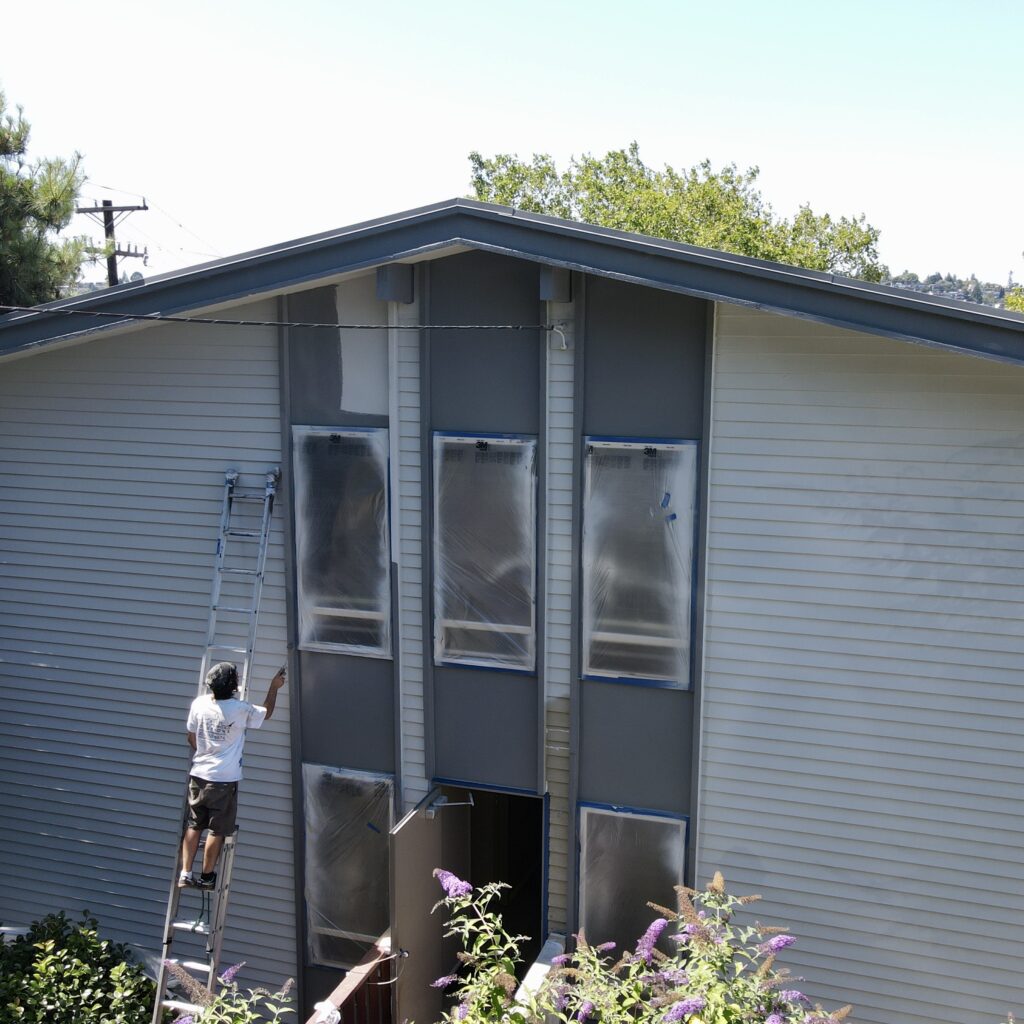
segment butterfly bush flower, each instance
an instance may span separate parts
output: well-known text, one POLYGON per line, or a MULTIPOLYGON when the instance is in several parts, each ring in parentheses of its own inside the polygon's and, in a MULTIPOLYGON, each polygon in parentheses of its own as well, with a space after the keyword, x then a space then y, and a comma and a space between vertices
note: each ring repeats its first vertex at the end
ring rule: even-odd
POLYGON ((457 898, 469 895, 473 890, 472 885, 468 882, 460 879, 451 872, 438 868, 433 871, 434 877, 438 879, 448 898, 457 898))
POLYGON ((668 1024, 678 1021, 703 1009, 706 1004, 706 1000, 700 996, 696 996, 681 1000, 674 1003, 672 1005, 664 1016, 662 1020, 668 1024))
POLYGON ((663 983, 682 986, 688 984, 688 976, 682 969, 676 968, 667 968, 654 975, 655 979, 663 983))
POLYGON ((563 966, 570 961, 571 955, 567 953, 563 953, 552 958, 551 962, 552 966, 558 967, 563 966))
POLYGON ((457 975, 446 975, 438 978, 430 983, 431 987, 442 989, 447 988, 457 980, 457 975))
POLYGON ((637 943, 636 958, 650 964, 652 960, 654 947, 668 923, 667 919, 660 918, 655 919, 637 943))
POLYGON ((194 1024, 194 1019, 192 1015, 184 1015, 179 1017, 174 1020, 173 1024, 194 1024))
POLYGON ((612 941, 602 943, 595 947, 597 952, 608 952, 615 949, 616 943, 612 941))
POLYGON ((778 1013, 771 1013, 765 1020, 764 1024, 784 1024, 783 1017, 778 1013))
POLYGON ((589 1000, 584 1000, 581 1004, 576 1014, 576 1018, 581 1024, 587 1020, 593 1014, 595 1007, 594 1003, 589 1000))
POLYGON ((461 1002, 456 1009, 456 1016, 458 1020, 464 1020, 469 1012, 469 1006, 468 1002, 461 1002))
POLYGON ((795 937, 784 934, 779 934, 772 937, 757 947, 760 952, 774 954, 794 944, 796 940, 795 937))
POLYGON ((233 983, 234 979, 246 962, 243 961, 226 969, 220 977, 222 984, 228 985, 233 983))
POLYGON ((786 1002, 794 1003, 805 1002, 809 1002, 808 998, 801 992, 797 990, 780 990, 778 994, 780 999, 786 1002))

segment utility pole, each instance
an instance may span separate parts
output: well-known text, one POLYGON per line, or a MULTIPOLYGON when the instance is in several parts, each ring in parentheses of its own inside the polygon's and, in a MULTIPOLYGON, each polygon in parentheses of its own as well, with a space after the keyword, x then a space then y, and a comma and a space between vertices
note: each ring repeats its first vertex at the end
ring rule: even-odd
POLYGON ((115 206, 111 200, 103 200, 100 206, 76 208, 76 213, 90 215, 94 217, 101 215, 107 247, 107 276, 109 286, 118 285, 118 276, 117 263, 118 257, 141 257, 145 260, 148 256, 148 249, 140 253, 137 247, 133 250, 127 249, 123 250, 116 248, 115 231, 115 214, 120 213, 126 215, 131 212, 148 210, 144 197, 141 205, 129 205, 115 206))

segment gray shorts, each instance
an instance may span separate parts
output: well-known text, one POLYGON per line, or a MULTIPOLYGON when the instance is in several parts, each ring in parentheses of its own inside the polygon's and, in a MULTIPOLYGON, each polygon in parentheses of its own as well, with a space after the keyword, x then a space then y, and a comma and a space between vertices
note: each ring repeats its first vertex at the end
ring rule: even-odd
POLYGON ((186 820, 187 827, 201 831, 207 828, 213 835, 228 836, 234 833, 236 825, 238 782, 213 782, 190 776, 188 787, 188 808, 186 820))

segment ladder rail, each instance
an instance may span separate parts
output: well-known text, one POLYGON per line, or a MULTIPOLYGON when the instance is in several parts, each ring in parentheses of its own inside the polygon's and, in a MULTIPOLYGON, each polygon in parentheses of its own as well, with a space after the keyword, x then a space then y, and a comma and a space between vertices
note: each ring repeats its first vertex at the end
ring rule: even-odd
MULTIPOLYGON (((280 480, 280 470, 276 468, 267 471, 262 492, 242 492, 236 489, 240 471, 229 468, 225 473, 219 529, 214 561, 205 648, 201 659, 197 690, 200 695, 204 692, 206 675, 214 660, 214 653, 239 655, 239 696, 244 699, 253 665, 274 504, 280 480), (248 615, 245 647, 218 641, 218 617, 221 610, 248 615), (229 541, 232 537, 259 542, 255 555, 255 569, 244 570, 226 565, 229 541), (236 502, 263 502, 259 530, 233 530, 231 525, 236 502), (221 602, 225 574, 252 580, 248 606, 242 598, 223 608, 221 602)), ((181 843, 187 824, 187 788, 182 804, 182 829, 176 851, 165 917, 152 1020, 152 1024, 162 1024, 165 1010, 188 1005, 180 999, 168 999, 169 971, 172 944, 177 933, 186 932, 205 936, 205 961, 180 961, 194 978, 196 970, 206 976, 195 980, 210 992, 214 992, 222 951, 236 850, 238 830, 226 838, 220 860, 217 885, 210 895, 212 903, 206 927, 177 920, 185 888, 179 888, 178 879, 181 863, 181 843)))

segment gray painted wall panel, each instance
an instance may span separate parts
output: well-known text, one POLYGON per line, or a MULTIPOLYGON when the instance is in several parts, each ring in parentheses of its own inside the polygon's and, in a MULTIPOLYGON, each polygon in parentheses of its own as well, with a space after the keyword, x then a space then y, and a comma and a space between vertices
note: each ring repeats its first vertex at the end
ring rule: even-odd
POLYGON ((691 767, 692 696, 689 692, 584 680, 581 685, 580 755, 580 783, 579 796, 581 800, 689 814, 691 767))
POLYGON ((586 357, 584 363, 584 433, 634 437, 700 438, 703 428, 704 357, 707 314, 706 302, 604 278, 588 277, 586 285, 586 357))
MULTIPOLYGON (((701 440, 704 429, 704 405, 707 305, 703 301, 592 276, 586 280, 586 334, 583 355, 583 433, 638 438, 653 437, 701 440)), ((580 800, 690 814, 693 692, 584 680, 579 687, 580 740, 578 795, 580 800)))
MULTIPOLYGON (((537 784, 537 677, 461 667, 432 665, 434 776, 536 791, 537 784)), ((430 430, 539 434, 541 409, 541 344, 537 331, 430 331, 427 381, 430 430)), ((429 269, 429 317, 431 323, 472 324, 536 324, 541 320, 537 266, 490 253, 470 252, 433 261, 429 269)), ((432 580, 424 580, 426 608, 430 608, 432 580)), ((425 481, 425 501, 429 510, 431 482, 425 481)), ((542 557, 543 541, 538 535, 538 558, 542 557)))
POLYGON ((442 675, 435 670, 435 773, 437 777, 533 791, 536 785, 537 749, 537 682, 532 676, 470 668, 450 669, 442 675))
MULTIPOLYGON (((0 704, 0 815, 12 840, 0 855, 0 917, 7 923, 24 923, 50 911, 92 909, 108 935, 135 944, 144 955, 157 953, 178 835, 177 820, 188 760, 183 727, 202 648, 224 469, 234 464, 256 485, 280 458, 276 336, 271 329, 193 328, 168 324, 33 357, 7 366, 0 380, 0 482, 6 497, 0 509, 0 704), (95 793, 118 792, 98 819, 95 793)), ((228 962, 249 961, 242 982, 278 984, 295 970, 287 688, 273 721, 250 737, 240 801, 241 836, 224 952, 228 962)), ((284 659, 283 559, 279 518, 271 539, 252 695, 262 700, 268 678, 284 659)), ((257 304, 232 311, 256 319, 274 318, 273 304, 257 304)))
MULTIPOLYGON (((537 331, 436 331, 430 331, 430 405, 433 430, 461 430, 537 434, 540 414, 539 386, 540 351, 537 331)), ((430 317, 432 323, 471 324, 539 324, 538 271, 536 265, 488 253, 471 252, 436 260, 430 266, 430 317)))
MULTIPOLYGON (((343 351, 352 343, 348 358, 352 361, 350 373, 354 381, 371 390, 380 389, 373 357, 373 342, 381 347, 380 358, 386 367, 387 332, 295 327, 290 329, 289 358, 290 411, 292 424, 334 426, 387 425, 386 411, 374 412, 343 409, 343 385, 346 369, 343 351)), ((365 288, 373 289, 373 275, 368 275, 365 282, 361 279, 343 285, 318 288, 290 295, 288 301, 289 318, 294 321, 314 323, 386 323, 384 304, 365 301, 365 288)), ((369 408, 379 403, 379 396, 367 396, 369 408)), ((349 384, 349 394, 354 384, 349 384)))
POLYGON ((366 658, 337 654, 302 651, 300 655, 302 686, 302 705, 301 716, 303 761, 380 772, 391 773, 395 771, 393 662, 389 659, 366 658))

